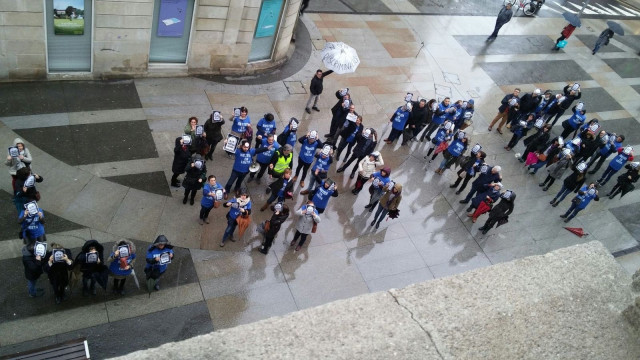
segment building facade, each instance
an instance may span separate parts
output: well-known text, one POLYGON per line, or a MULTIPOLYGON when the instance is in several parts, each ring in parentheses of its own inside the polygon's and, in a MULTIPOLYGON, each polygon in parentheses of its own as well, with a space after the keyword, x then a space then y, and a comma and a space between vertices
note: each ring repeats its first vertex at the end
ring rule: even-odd
POLYGON ((291 40, 301 0, 27 0, 2 0, 0 4, 0 81, 71 78, 76 79, 169 76, 196 74, 248 74, 274 67, 285 61, 290 53, 291 40))

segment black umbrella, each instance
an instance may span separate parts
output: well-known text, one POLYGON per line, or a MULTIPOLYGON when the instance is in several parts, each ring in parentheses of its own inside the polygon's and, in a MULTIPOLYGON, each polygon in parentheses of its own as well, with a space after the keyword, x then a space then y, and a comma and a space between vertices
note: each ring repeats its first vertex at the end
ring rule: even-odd
POLYGON ((581 25, 581 21, 578 15, 573 13, 567 12, 565 12, 562 14, 565 20, 566 20, 572 25, 576 27, 580 27, 581 25))
POLYGON ((607 24, 610 29, 616 34, 622 36, 624 36, 624 31, 621 25, 613 21, 607 21, 607 24))

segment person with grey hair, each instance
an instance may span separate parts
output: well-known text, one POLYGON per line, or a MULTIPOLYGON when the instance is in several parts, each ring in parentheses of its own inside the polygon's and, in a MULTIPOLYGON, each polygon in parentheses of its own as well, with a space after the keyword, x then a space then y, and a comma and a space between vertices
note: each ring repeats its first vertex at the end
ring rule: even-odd
POLYGON ((472 182, 472 186, 470 191, 464 199, 459 202, 465 204, 470 202, 474 194, 484 190, 486 185, 492 183, 497 183, 503 180, 500 174, 501 168, 500 166, 496 166, 492 167, 486 164, 481 164, 479 172, 479 176, 472 182), (482 167, 486 166, 486 168, 482 167))

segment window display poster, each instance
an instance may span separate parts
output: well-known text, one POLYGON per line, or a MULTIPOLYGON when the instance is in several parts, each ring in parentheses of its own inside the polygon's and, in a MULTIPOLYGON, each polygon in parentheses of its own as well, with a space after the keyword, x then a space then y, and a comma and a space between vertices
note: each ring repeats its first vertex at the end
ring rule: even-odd
POLYGON ((276 31, 282 5, 283 0, 263 0, 261 10, 259 16, 258 23, 256 29, 255 38, 274 36, 276 31))
POLYGON ((54 19, 53 23, 55 35, 84 35, 84 12, 85 8, 84 4, 84 0, 53 0, 53 15, 54 19))
POLYGON ((158 19, 157 36, 162 37, 182 37, 184 32, 185 19, 187 8, 187 0, 161 0, 158 19))

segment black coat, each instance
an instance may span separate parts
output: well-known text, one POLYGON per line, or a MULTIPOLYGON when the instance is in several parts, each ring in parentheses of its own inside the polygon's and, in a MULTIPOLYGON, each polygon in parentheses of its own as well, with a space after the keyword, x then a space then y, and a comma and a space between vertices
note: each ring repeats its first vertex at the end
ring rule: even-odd
POLYGON ((24 267, 25 278, 28 280, 34 281, 38 279, 43 272, 42 265, 42 259, 37 261, 34 253, 28 250, 27 250, 25 246, 22 250, 22 260, 24 267))
MULTIPOLYGON (((69 280, 69 272, 73 267, 73 262, 70 266, 65 262, 53 262, 50 267, 48 263, 49 259, 52 255, 52 251, 48 251, 43 261, 44 265, 43 267, 44 271, 48 273, 49 280, 52 285, 59 284, 64 285, 68 284, 69 280)), ((69 259, 73 259, 71 251, 68 249, 63 249, 69 259)))
POLYGON ((564 179, 563 183, 565 187, 574 192, 577 192, 581 187, 584 183, 586 178, 584 172, 580 172, 575 169, 574 169, 572 173, 567 177, 564 179))
POLYGON ((543 148, 548 141, 549 141, 550 135, 548 131, 547 132, 540 130, 532 135, 528 137, 523 141, 529 152, 539 150, 544 150, 543 148))
POLYGON ((420 109, 419 102, 415 101, 417 102, 412 102, 413 107, 409 118, 407 122, 407 126, 414 126, 418 127, 423 126, 428 122, 427 118, 430 111, 426 105, 420 109))
POLYGON ((203 161, 203 164, 201 170, 194 166, 190 166, 196 161, 194 160, 189 162, 185 169, 186 174, 182 183, 182 186, 187 190, 198 190, 202 188, 204 184, 206 179, 206 175, 207 171, 206 166, 203 161), (199 178, 203 181, 198 182, 199 178))
POLYGON ((175 141, 174 152, 174 157, 172 167, 172 172, 174 173, 181 174, 185 172, 185 168, 189 163, 191 156, 190 150, 188 146, 184 146, 179 143, 182 137, 178 137, 175 141))
POLYGON ((507 199, 501 198, 499 203, 492 208, 489 213, 489 219, 496 219, 498 220, 508 216, 513 212, 514 207, 513 198, 507 199))
POLYGON ((636 183, 640 177, 640 175, 637 170, 632 168, 630 164, 624 165, 627 170, 625 174, 618 176, 617 181, 620 185, 622 192, 622 196, 634 189, 633 183, 636 183))
POLYGON ((83 274, 87 275, 93 273, 102 271, 105 269, 104 258, 103 254, 104 250, 103 246, 99 242, 95 240, 90 240, 85 242, 80 253, 76 257, 74 266, 77 266, 83 274), (87 255, 89 252, 90 247, 95 247, 98 255, 99 263, 87 263, 87 255))
POLYGON ((316 95, 320 95, 323 91, 323 81, 324 77, 334 72, 332 71, 334 70, 329 70, 327 71, 322 73, 322 74, 321 78, 319 78, 314 74, 313 78, 311 80, 310 86, 310 90, 311 94, 316 95))
POLYGON ((534 97, 532 93, 528 93, 523 96, 522 97, 520 101, 520 108, 523 113, 527 114, 533 111, 536 107, 540 101, 540 95, 534 97))
POLYGON ((273 214, 270 220, 269 230, 265 234, 265 236, 270 237, 275 237, 280 229, 282 224, 286 221, 289 215, 289 211, 286 207, 281 213, 277 214, 273 214))
POLYGON ((499 113, 502 113, 506 111, 509 106, 508 103, 512 98, 516 98, 520 99, 518 97, 512 94, 507 94, 509 95, 504 96, 502 100, 501 99, 501 104, 499 108, 498 109, 499 113))
MULTIPOLYGON (((275 181, 268 185, 272 192, 277 193, 282 188, 284 180, 282 176, 275 181)), ((285 188, 285 199, 287 193, 292 191, 295 182, 291 180, 293 179, 289 179, 289 181, 285 188)))
POLYGON ((362 158, 368 155, 373 152, 377 144, 377 141, 373 141, 372 137, 375 135, 371 134, 368 139, 362 136, 358 136, 356 139, 356 144, 354 147, 352 154, 358 158, 362 158))
POLYGON ((211 117, 211 115, 204 125, 204 130, 206 134, 207 143, 212 144, 217 143, 223 139, 222 130, 221 132, 222 126, 225 122, 223 119, 219 122, 213 122, 211 117))

